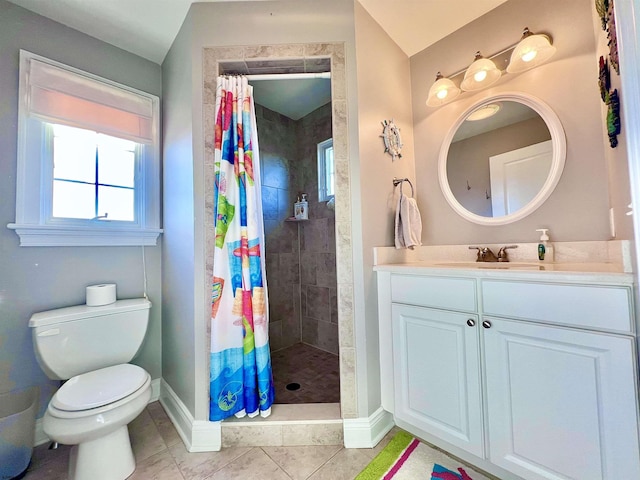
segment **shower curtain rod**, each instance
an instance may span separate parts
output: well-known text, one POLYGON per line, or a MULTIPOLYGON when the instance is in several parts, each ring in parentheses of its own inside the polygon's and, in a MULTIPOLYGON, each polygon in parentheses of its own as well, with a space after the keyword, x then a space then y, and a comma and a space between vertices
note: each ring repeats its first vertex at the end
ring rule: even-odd
POLYGON ((331 72, 322 72, 320 73, 301 73, 279 74, 262 74, 246 75, 246 78, 251 81, 268 80, 281 80, 304 79, 311 79, 322 78, 331 79, 331 72))

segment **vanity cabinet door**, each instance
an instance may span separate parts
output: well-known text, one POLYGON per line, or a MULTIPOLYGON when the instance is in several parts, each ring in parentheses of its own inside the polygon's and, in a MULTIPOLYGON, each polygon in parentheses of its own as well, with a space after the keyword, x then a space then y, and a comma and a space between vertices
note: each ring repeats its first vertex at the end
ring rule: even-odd
POLYGON ((397 304, 392 304, 392 324, 394 371, 395 411, 396 418, 480 457, 484 457, 480 379, 480 363, 477 315, 465 314, 397 304))
POLYGON ((637 421, 634 390, 635 386, 634 349, 632 337, 605 334, 484 317, 491 327, 482 329, 485 354, 489 440, 488 451, 491 462, 527 480, 603 480, 640 479, 637 421))

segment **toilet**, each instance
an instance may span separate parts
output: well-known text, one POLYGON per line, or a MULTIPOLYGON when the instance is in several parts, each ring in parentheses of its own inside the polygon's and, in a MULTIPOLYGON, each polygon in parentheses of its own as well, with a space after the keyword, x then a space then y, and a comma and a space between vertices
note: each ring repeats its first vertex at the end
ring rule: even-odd
POLYGON ((30 320, 36 357, 40 366, 50 379, 67 380, 51 399, 43 419, 43 431, 52 440, 72 446, 69 464, 69 480, 118 480, 127 478, 135 469, 135 460, 132 452, 127 425, 143 411, 151 396, 151 377, 143 368, 127 363, 136 355, 145 337, 151 304, 146 298, 115 301, 111 304, 95 307, 82 305, 35 313, 30 320))

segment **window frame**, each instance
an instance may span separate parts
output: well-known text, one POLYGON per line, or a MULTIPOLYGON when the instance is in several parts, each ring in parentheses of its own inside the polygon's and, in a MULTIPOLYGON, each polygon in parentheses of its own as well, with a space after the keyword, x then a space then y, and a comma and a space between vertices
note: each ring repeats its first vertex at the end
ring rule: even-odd
MULTIPOLYGON (((18 143, 16 193, 16 222, 7 226, 19 234, 21 246, 117 246, 156 245, 158 235, 163 232, 160 226, 160 156, 159 133, 160 117, 158 97, 34 54, 20 50, 20 71, 18 125, 18 143), (45 120, 30 114, 28 106, 30 64, 34 60, 51 65, 95 83, 98 87, 137 95, 151 103, 153 112, 152 125, 152 144, 137 143, 139 152, 136 156, 136 173, 134 195, 134 222, 122 221, 56 218, 52 217, 53 161, 53 134, 50 120, 45 120)), ((95 130, 89 125, 86 129, 95 130)))
MULTIPOLYGON (((328 181, 326 173, 326 153, 329 148, 333 149, 333 138, 330 138, 317 144, 317 154, 318 176, 318 202, 327 202, 334 198, 335 194, 328 194, 328 181)), ((333 163, 334 173, 334 179, 335 177, 335 158, 333 163)))

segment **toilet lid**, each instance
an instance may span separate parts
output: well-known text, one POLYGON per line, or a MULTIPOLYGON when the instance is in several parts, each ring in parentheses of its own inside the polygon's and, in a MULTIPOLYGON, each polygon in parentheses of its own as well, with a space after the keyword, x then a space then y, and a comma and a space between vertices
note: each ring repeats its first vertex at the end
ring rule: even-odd
POLYGON ((121 364, 82 374, 71 378, 57 391, 51 402, 53 407, 66 411, 79 411, 97 408, 117 401, 133 393, 143 385, 148 377, 147 372, 140 367, 130 364, 121 364))

